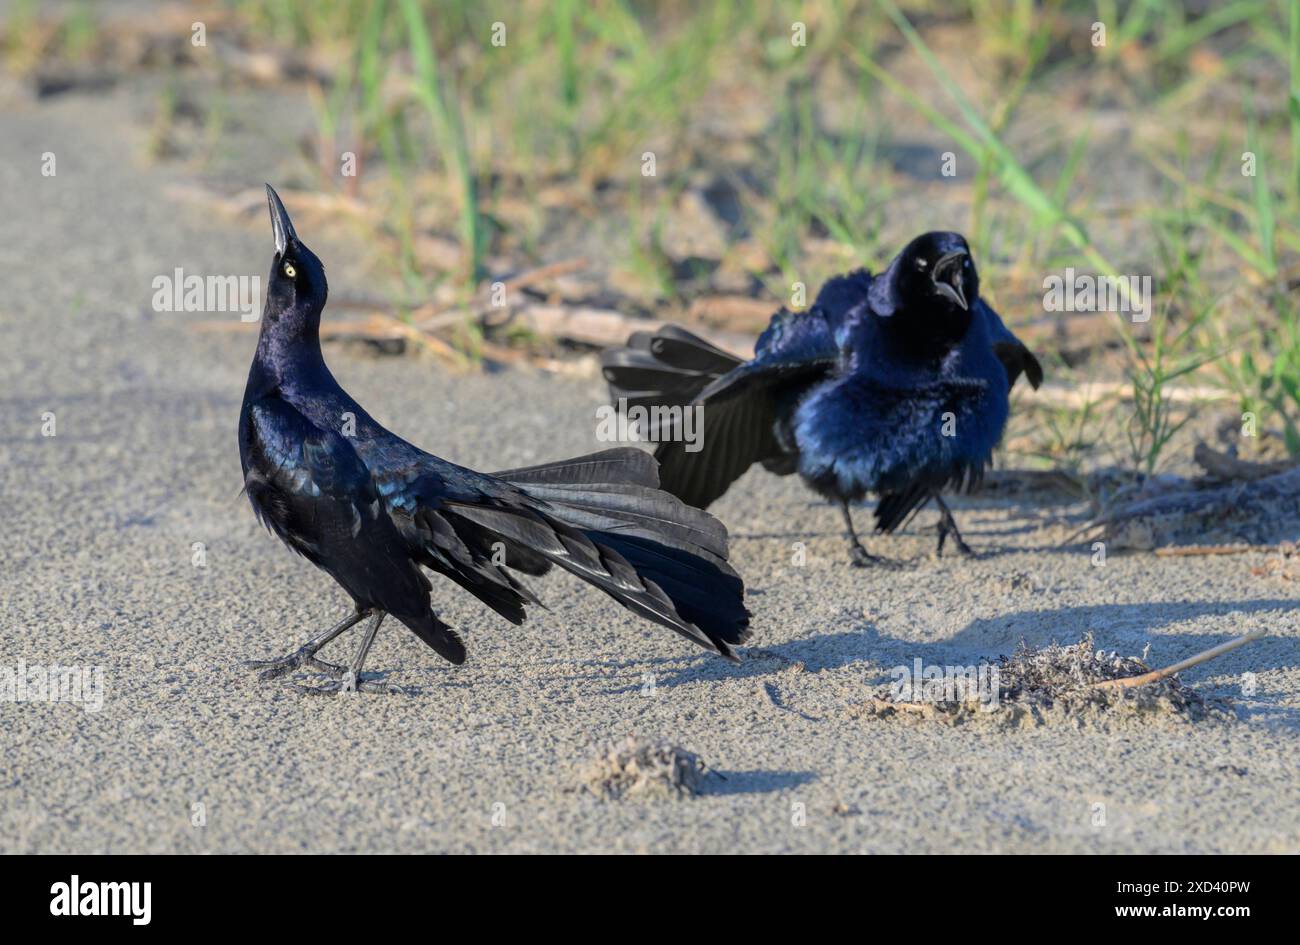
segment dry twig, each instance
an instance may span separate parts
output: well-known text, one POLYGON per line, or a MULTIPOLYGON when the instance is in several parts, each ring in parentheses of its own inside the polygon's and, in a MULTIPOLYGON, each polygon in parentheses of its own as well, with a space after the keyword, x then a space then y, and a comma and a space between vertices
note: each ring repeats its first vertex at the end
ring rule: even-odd
POLYGON ((1264 630, 1257 630, 1204 651, 1170 666, 1141 675, 1091 683, 1089 688, 1101 689, 1124 688, 1133 688, 1171 677, 1177 673, 1222 655, 1247 643, 1260 638, 1264 635, 1264 630))
POLYGON ((1193 458, 1207 473, 1219 479, 1228 480, 1258 480, 1287 470, 1298 464, 1296 458, 1269 462, 1254 462, 1243 460, 1213 449, 1202 441, 1195 448, 1193 458))
POLYGON ((1275 553, 1281 550, 1278 546, 1243 544, 1215 545, 1166 546, 1155 549, 1156 556, 1165 557, 1206 556, 1231 555, 1255 552, 1262 553, 1275 553))

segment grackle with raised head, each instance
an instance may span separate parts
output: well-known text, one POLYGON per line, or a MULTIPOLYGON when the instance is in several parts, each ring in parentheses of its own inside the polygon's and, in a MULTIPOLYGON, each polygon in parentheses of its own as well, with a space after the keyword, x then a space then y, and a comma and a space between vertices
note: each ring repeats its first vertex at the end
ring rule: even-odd
POLYGON ((424 452, 382 427, 338 384, 322 357, 318 328, 328 291, 322 263, 298 237, 279 196, 267 185, 275 247, 259 340, 248 378, 239 423, 239 445, 246 492, 260 521, 290 547, 334 578, 353 599, 352 614, 281 659, 251 663, 272 679, 306 666, 332 674, 335 680, 306 692, 383 691, 388 686, 360 675, 381 621, 390 614, 447 660, 460 665, 467 655, 460 637, 432 612, 430 579, 421 568, 446 576, 513 624, 525 620, 525 605, 540 601, 517 575, 540 576, 556 565, 604 591, 629 610, 731 660, 749 632, 741 579, 727 562, 727 532, 715 518, 658 489, 656 464, 648 453, 628 447, 488 476, 424 452), (372 619, 349 666, 341 667, 316 658, 326 643, 367 617, 372 619))
POLYGON ((961 552, 970 553, 941 494, 945 489, 969 487, 979 480, 1003 431, 1009 409, 1009 390, 1022 372, 1036 389, 1042 381, 1042 366, 979 295, 978 275, 965 238, 952 232, 929 232, 915 239, 877 276, 861 270, 829 280, 807 313, 778 312, 757 342, 754 359, 743 361, 676 326, 632 335, 626 347, 605 352, 601 363, 615 401, 646 408, 662 407, 650 437, 658 441, 661 487, 693 505, 705 509, 755 462, 782 476, 797 472, 819 494, 840 505, 847 528, 852 561, 859 566, 881 561, 863 548, 854 528, 848 503, 877 492, 876 529, 890 533, 931 499, 939 508, 938 552, 950 534, 961 552), (676 431, 682 406, 699 406, 702 424, 696 451, 689 451, 676 431))

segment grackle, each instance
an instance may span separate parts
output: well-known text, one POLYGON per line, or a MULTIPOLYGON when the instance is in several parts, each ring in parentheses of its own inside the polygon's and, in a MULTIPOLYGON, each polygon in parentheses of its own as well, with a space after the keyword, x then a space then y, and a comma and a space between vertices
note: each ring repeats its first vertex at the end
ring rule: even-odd
POLYGON ((1003 431, 1009 410, 1008 391, 1022 372, 1036 389, 1042 381, 1042 366, 979 296, 978 275, 965 239, 956 233, 931 232, 912 240, 879 276, 861 270, 829 280, 807 313, 778 312, 757 342, 754 359, 744 362, 676 326, 634 334, 625 348, 606 351, 601 361, 614 401, 647 408, 658 423, 649 431, 657 446, 661 487, 693 505, 705 509, 756 461, 779 476, 797 472, 812 489, 842 507, 853 563, 860 566, 882 561, 866 551, 855 532, 848 503, 877 492, 876 531, 891 532, 931 499, 939 507, 938 554, 950 534, 961 552, 971 554, 940 492, 973 485, 979 480, 1003 431), (698 406, 702 425, 695 451, 687 450, 677 432, 681 415, 670 408, 698 406))
POLYGON ((352 614, 281 659, 250 663, 271 679, 307 666, 336 676, 324 686, 299 687, 309 692, 387 691, 387 685, 360 675, 381 620, 389 613, 450 663, 463 664, 467 653, 459 636, 432 612, 430 579, 421 568, 446 576, 513 624, 525 620, 525 605, 540 601, 516 573, 538 577, 557 565, 607 593, 626 608, 730 660, 749 633, 741 579, 728 564, 726 529, 713 517, 658 489, 656 464, 650 454, 631 448, 612 449, 574 459, 491 474, 480 473, 428 454, 383 428, 337 383, 322 357, 318 328, 328 291, 322 263, 297 236, 280 197, 267 185, 275 247, 259 340, 248 378, 239 423, 239 447, 246 491, 259 520, 291 548, 334 578, 353 599, 352 614), (372 618, 348 667, 323 662, 315 655, 324 645, 367 617, 372 618))

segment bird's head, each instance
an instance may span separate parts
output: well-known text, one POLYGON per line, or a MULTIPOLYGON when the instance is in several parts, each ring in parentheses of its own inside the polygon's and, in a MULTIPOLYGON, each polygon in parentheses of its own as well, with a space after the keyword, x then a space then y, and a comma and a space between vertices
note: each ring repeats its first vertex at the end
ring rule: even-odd
POLYGON ((964 335, 971 321, 970 310, 978 298, 979 286, 978 275, 966 240, 959 233, 936 231, 926 233, 912 240, 874 282, 870 291, 871 309, 882 318, 902 316, 909 330, 934 333, 939 337, 955 341, 964 335))
POLYGON ((263 319, 265 326, 278 326, 277 331, 293 333, 316 330, 328 293, 324 268, 318 257, 298 238, 291 219, 276 191, 268 184, 266 188, 275 248, 275 253, 268 280, 263 319))

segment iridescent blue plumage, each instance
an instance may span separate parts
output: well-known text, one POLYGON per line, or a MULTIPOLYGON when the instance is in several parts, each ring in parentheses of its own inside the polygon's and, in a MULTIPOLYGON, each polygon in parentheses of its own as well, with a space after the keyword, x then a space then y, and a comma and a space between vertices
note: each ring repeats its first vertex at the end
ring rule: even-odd
POLYGON ((856 562, 871 560, 854 535, 847 505, 870 492, 879 494, 877 529, 890 532, 931 498, 941 507, 940 544, 949 533, 965 548, 940 493, 970 484, 982 474, 1007 422, 1009 388, 1022 371, 1036 387, 1043 377, 1038 363, 978 294, 978 277, 964 239, 955 233, 928 233, 915 240, 877 277, 861 269, 828 281, 807 313, 778 312, 757 342, 753 359, 742 362, 675 327, 604 354, 603 365, 615 399, 626 396, 643 405, 665 401, 655 392, 656 371, 672 380, 672 401, 703 407, 703 450, 691 454, 678 442, 664 442, 657 450, 663 486, 689 503, 706 508, 756 461, 777 474, 799 473, 813 489, 843 506, 856 562), (692 345, 713 355, 706 369, 695 371, 693 388, 684 366, 692 345))
MULTIPOLYGON (((514 624, 524 621, 526 605, 539 600, 514 574, 543 575, 554 565, 576 574, 633 611, 728 659, 749 634, 741 579, 727 563, 726 531, 715 519, 658 490, 654 461, 637 449, 616 450, 493 476, 476 472, 423 451, 382 427, 339 385, 322 359, 318 324, 328 291, 322 264, 298 238, 280 199, 267 187, 277 251, 269 279, 262 330, 248 379, 238 433, 246 491, 259 519, 285 543, 331 575, 351 596, 357 613, 376 617, 345 679, 360 685, 359 672, 380 618, 390 613, 449 661, 462 663, 466 653, 459 637, 433 614, 425 568, 446 576, 514 624)), ((265 665, 272 676, 317 663, 314 652, 357 621, 351 618, 294 653, 265 665)))

